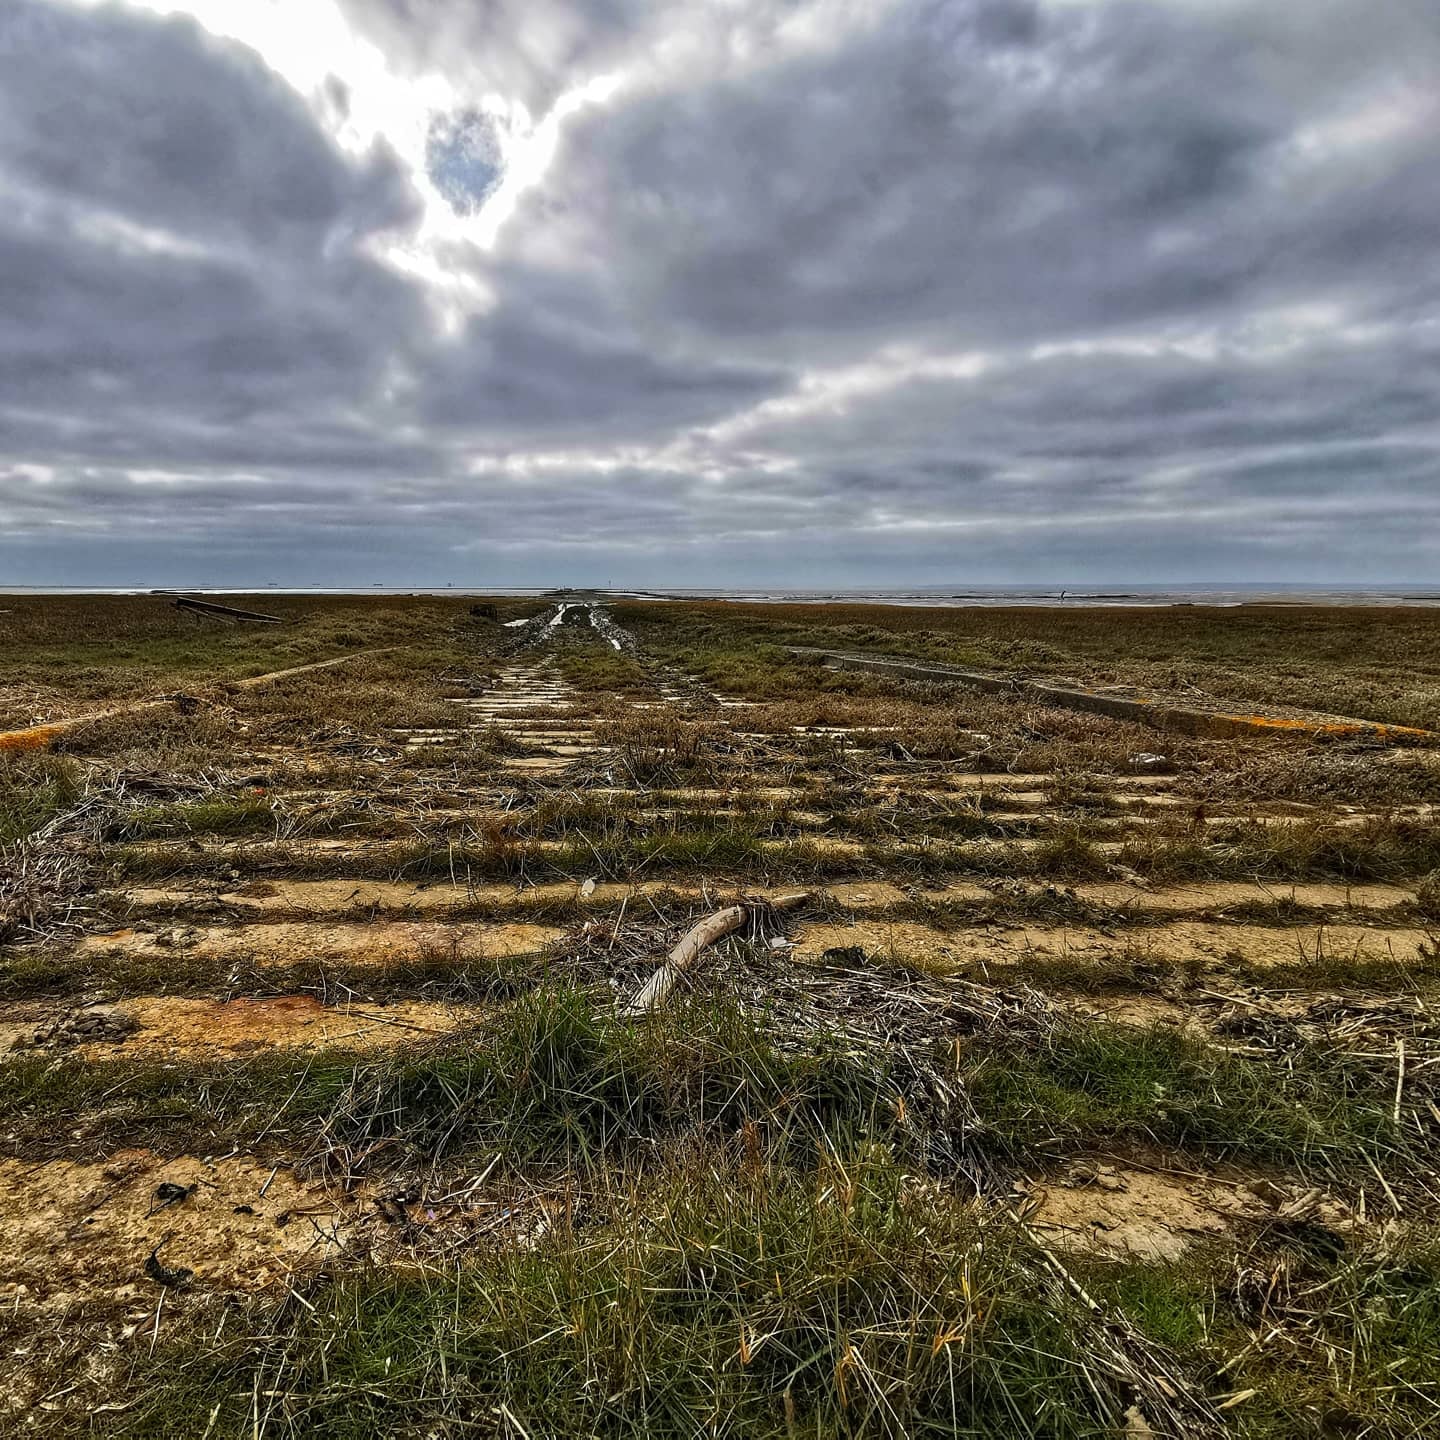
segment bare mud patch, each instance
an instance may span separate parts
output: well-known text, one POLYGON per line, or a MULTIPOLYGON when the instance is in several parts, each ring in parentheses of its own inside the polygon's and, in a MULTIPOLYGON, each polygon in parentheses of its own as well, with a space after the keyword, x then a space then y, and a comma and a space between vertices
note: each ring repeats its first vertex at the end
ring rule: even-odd
POLYGON ((0 1159, 0 1299, 61 1310, 84 1300, 138 1301, 153 1309, 163 1287, 146 1273, 146 1261, 159 1244, 158 1261, 170 1270, 190 1269, 194 1286, 250 1291, 275 1283, 306 1263, 319 1263, 343 1248, 338 1224, 356 1207, 337 1193, 301 1181, 289 1169, 238 1157, 207 1160, 192 1156, 166 1159, 147 1150, 122 1151, 99 1163, 52 1162, 42 1165, 0 1159))
POLYGON ((1263 1203, 1236 1185, 1203 1178, 1162 1173, 1100 1162, 1076 1161, 1055 1179, 1017 1182, 1015 1188, 1021 1199, 1018 1211, 1042 1241, 1059 1249, 1102 1255, 1111 1258, 1154 1262, 1178 1260, 1197 1244, 1228 1235, 1239 1221, 1258 1218, 1267 1213, 1263 1203))
POLYGON ((1099 1158, 1080 1158, 1069 1163, 1059 1174, 1015 1181, 1016 1211, 1040 1240, 1054 1249, 1150 1263, 1177 1261, 1196 1246, 1231 1237, 1244 1227, 1269 1224, 1318 1226, 1342 1235, 1364 1227, 1349 1203, 1318 1186, 1265 1176, 1215 1175, 1099 1158))

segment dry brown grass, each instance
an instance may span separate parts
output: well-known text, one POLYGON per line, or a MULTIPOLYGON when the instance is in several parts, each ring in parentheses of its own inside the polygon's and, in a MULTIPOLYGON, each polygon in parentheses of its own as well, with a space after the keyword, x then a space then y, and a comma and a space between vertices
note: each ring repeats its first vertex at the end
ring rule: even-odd
MULTIPOLYGON (((464 1033, 397 1046, 381 1060, 276 1050, 188 1067, 126 1054, 21 1055, 3 1063, 0 1130, 25 1165, 21 1203, 43 1212, 59 1156, 106 1162, 121 1147, 311 1159, 380 1207, 360 1239, 319 1278, 276 1271, 275 1291, 248 1304, 138 1281, 137 1320, 83 1295, 67 1340, 39 1295, 6 1308, 7 1394, 57 1397, 41 1428, 86 1434, 99 1396, 129 1433, 374 1433, 484 1426, 512 1433, 692 1434, 701 1409, 717 1434, 1134 1433, 1204 1433, 1227 1394, 1256 1392, 1225 1413, 1238 1433, 1277 1438, 1342 1411, 1346 1433, 1425 1434, 1439 1323, 1426 1236, 1402 1252, 1374 1222, 1434 1213, 1433 954, 1415 949, 1434 886, 1349 897, 1352 880, 1417 882, 1440 862, 1434 824, 1391 808, 1435 786, 1431 754, 1392 758, 1354 748, 1177 740, 1103 718, 793 663, 766 643, 787 637, 1095 674, 1213 676, 1254 657, 1264 685, 1283 682, 1281 619, 1153 616, 907 615, 705 606, 634 607, 642 656, 615 658, 575 628, 559 661, 600 748, 566 765, 526 770, 521 714, 410 752, 398 730, 463 726, 443 697, 497 675, 506 636, 448 602, 349 601, 296 607, 287 645, 401 644, 407 648, 260 692, 226 688, 248 665, 273 666, 276 635, 174 636, 164 604, 126 603, 127 647, 42 621, 1 681, 25 695, 48 645, 58 690, 131 694, 138 679, 183 676, 204 704, 102 722, 0 773, 24 848, 6 855, 11 948, 0 976, 8 1000, 51 1010, 97 997, 302 995, 343 1007, 451 998, 479 1007, 464 1033), (1041 1242, 1010 1214, 1072 1158, 1211 1187, 1261 1179, 1284 1198, 1324 1189, 1326 1210, 1227 1223, 1171 1267, 1102 1259, 1079 1234, 1041 1242), (674 1012, 636 1028, 614 1012, 686 925, 750 887, 808 888, 820 876, 835 888, 781 933, 725 940, 694 969, 674 1012), (1162 964, 1172 912, 1145 909, 1174 881, 1235 880, 1182 964, 1162 964), (1280 966, 1237 961, 1225 927, 1297 931, 1341 921, 1378 939, 1343 956, 1311 936, 1280 966), (545 950, 497 962, 457 929, 544 917, 545 950), (43 829, 84 795, 134 787, 98 828, 43 829), (1128 1024, 1083 1010, 1100 998, 1204 1024, 1128 1024), (766 703, 722 711, 684 681, 690 672, 766 703), (803 936, 821 927, 865 934, 872 955, 803 936), (1334 882, 1302 903, 1286 897, 1301 878, 1334 882), (1162 746, 1168 763, 1140 774, 1131 757, 1162 746), (663 684, 686 698, 649 710, 663 684), (1281 1326, 1284 1352, 1254 1343, 1281 1326)), ((1325 685, 1358 673, 1335 646, 1372 622, 1298 624, 1288 655, 1325 685)), ((1423 682, 1425 644, 1397 686, 1423 682)))
POLYGON ((1440 609, 1428 607, 1180 607, 1096 609, 1076 606, 955 608, 872 605, 739 604, 711 602, 684 606, 630 605, 619 607, 618 618, 643 639, 689 652, 719 670, 741 675, 740 650, 791 644, 901 654, 1022 674, 1069 676, 1094 684, 1126 683, 1202 698, 1300 706, 1327 712, 1440 730, 1440 609))

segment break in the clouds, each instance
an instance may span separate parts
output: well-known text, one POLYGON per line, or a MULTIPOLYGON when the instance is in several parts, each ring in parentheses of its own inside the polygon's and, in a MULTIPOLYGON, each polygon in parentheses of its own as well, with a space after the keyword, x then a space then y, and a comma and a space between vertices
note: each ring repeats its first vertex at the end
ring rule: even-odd
POLYGON ((0 583, 914 584, 983 581, 1424 580, 1440 551, 1440 9, 1410 0, 444 0, 6 0, 0 8, 0 583))

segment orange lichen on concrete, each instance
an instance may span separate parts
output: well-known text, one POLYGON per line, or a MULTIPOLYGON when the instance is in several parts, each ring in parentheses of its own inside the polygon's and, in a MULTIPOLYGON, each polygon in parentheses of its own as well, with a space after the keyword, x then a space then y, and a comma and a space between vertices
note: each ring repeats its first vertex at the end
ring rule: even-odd
POLYGON ((1259 715, 1215 714, 1214 719, 1251 729, 1288 731, 1294 733, 1347 737, 1361 735, 1384 739, 1418 741, 1434 739, 1434 732, 1414 727, 1359 720, 1330 720, 1259 715))
POLYGON ((45 749, 68 727, 63 724, 46 724, 0 733, 0 753, 19 753, 45 749))
POLYGON ((168 704, 169 700, 150 700, 44 723, 17 730, 0 733, 0 753, 29 751, 47 748, 62 735, 87 724, 168 704))
MULTIPOLYGON (((1161 722, 1176 728, 1194 727, 1200 732, 1210 732, 1216 735, 1253 733, 1271 731, 1314 736, 1348 737, 1361 736, 1402 741, 1423 741, 1436 739, 1434 732, 1419 728, 1383 722, 1318 715, 1288 716, 1258 713, 1237 713, 1173 707, 1162 697, 1140 695, 1123 698, 1119 704, 1154 707, 1161 722)), ((1074 693, 1101 698, 1096 691, 1083 690, 1074 693)), ((1120 697, 1105 696, 1112 704, 1120 697)))

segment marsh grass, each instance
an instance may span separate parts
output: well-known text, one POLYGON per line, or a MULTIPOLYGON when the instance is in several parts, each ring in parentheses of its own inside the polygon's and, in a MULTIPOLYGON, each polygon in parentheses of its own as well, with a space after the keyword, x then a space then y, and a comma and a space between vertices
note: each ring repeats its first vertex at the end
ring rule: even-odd
POLYGON ((40 754, 0 755, 0 844, 17 841, 38 829, 77 801, 83 791, 83 777, 78 766, 63 757, 40 754))
POLYGON ((644 1178, 624 1171, 518 1211, 539 1236, 480 1248, 467 1261, 297 1276, 283 1299, 193 1300, 156 1344, 117 1348, 98 1381, 75 1354, 47 1433, 96 1434, 95 1390, 130 1395, 120 1431, 98 1420, 98 1432, 144 1437, 445 1435, 654 1437, 723 1436, 1007 1436, 1051 1440, 1133 1433, 1141 1419, 1158 1435, 1283 1440, 1302 1434, 1424 1435, 1434 1426, 1440 1372, 1440 1240, 1424 1228, 1327 1250, 1264 1226, 1241 1252, 1204 1251, 1168 1264, 1071 1259, 1069 1273, 1009 1216, 946 1196, 871 1147, 831 1154, 802 1174, 761 1151, 673 1153, 644 1178), (1221 1420, 1201 1397, 1247 1396, 1221 1420))
MULTIPOLYGON (((307 597, 274 594, 237 598, 236 605, 282 615, 284 626, 237 625, 178 612, 163 596, 10 597, 6 639, 6 681, 18 690, 30 685, 62 691, 68 705, 80 710, 85 704, 194 687, 197 680, 231 680, 308 663, 352 650, 402 644, 441 648, 463 632, 465 602, 425 597, 307 597)), ((27 723, 29 716, 15 716, 14 724, 27 723)))
POLYGON ((1431 1142, 1421 1112, 1406 1111, 1398 1124, 1392 1116, 1393 1076, 1377 1069, 1365 1056, 1314 1044, 1275 1060, 1242 1056, 1170 1028, 1149 1029, 1068 1017, 1037 1042, 1026 1036, 985 1046, 961 1065, 979 1114, 994 1141, 1020 1152, 1047 1147, 1047 1135, 1060 1144, 1151 1143, 1217 1159, 1236 1158, 1360 1176, 1374 1160, 1389 1172, 1418 1174, 1431 1142))
POLYGON ((1225 610, 1202 606, 1145 608, 1029 607, 940 608, 861 604, 784 604, 700 602, 682 606, 635 603, 616 606, 616 618, 648 647, 725 675, 737 690, 751 673, 765 686, 766 659, 786 645, 862 650, 1021 673, 1074 677, 1093 684, 1122 683, 1204 697, 1312 708, 1324 712, 1440 729, 1440 620, 1432 608, 1244 606, 1225 610))
MULTIPOLYGON (((11 1156, 107 1158, 124 1148, 299 1161, 302 1177, 417 1189, 493 1163, 522 1202, 509 1226, 468 1236, 459 1265, 422 1219, 392 1225, 388 1264, 345 1258, 261 1297, 166 1295, 165 1324, 113 1345, 99 1310, 45 1316, 20 1295, 0 1315, 10 1362, 37 1382, 36 1433, 240 1436, 848 1436, 1145 1434, 1219 1433, 1205 1403, 1165 1410, 1165 1395, 1257 1393, 1224 1413, 1237 1435, 1424 1435, 1436 1427, 1438 1249, 1422 1223, 1345 1234, 1259 1219, 1228 1243, 1171 1267, 1056 1259, 1004 1212, 1014 1174, 1101 1152, 1213 1173, 1218 1164, 1371 1197, 1371 1211, 1429 1214, 1436 1078, 1417 1031, 1397 1102, 1395 1054, 1295 1025, 1233 1045, 1085 1017, 1026 986, 1141 995, 1204 983, 1198 967, 1157 964, 1138 940, 1170 919, 1088 904, 1062 887, 1131 870, 1152 880, 1410 881, 1440 866, 1436 827, 1411 811, 1341 824, 1339 803, 1383 809, 1440 794, 1431 751, 1392 757, 1340 745, 1205 743, 996 696, 822 669, 780 648, 805 643, 1429 723, 1440 714, 1440 644, 1434 612, 1121 612, 677 605, 623 607, 643 659, 578 644, 557 658, 607 749, 542 782, 499 766, 526 745, 496 728, 408 754, 396 730, 454 725, 445 697, 494 674, 508 634, 455 601, 273 599, 292 623, 265 633, 178 622, 164 601, 25 601, 5 670, 17 714, 183 689, 205 703, 100 722, 0 776, 0 825, 22 834, 69 807, 73 785, 133 772, 158 799, 108 818, 109 878, 250 880, 282 875, 470 881, 683 879, 695 888, 885 877, 916 897, 866 914, 950 926, 1028 922, 1108 928, 1114 952, 1083 964, 1038 956, 942 991, 930 956, 885 955, 850 980, 736 939, 711 952, 671 1011, 638 1026, 615 1018, 614 1001, 700 905, 693 895, 645 896, 642 939, 609 943, 643 906, 469 897, 453 917, 570 924, 546 953, 495 960, 448 945, 406 949, 384 967, 270 959, 245 947, 242 919, 214 907, 214 886, 145 912, 236 925, 224 963, 184 949, 13 947, 0 968, 6 998, 312 992, 326 1002, 443 997, 477 1005, 464 1032, 383 1052, 275 1050, 203 1062, 25 1052, 0 1063, 0 1146, 11 1156), (633 709, 668 666, 764 704, 731 712, 633 709), (1159 748, 1170 790, 1194 803, 1142 832, 1113 781, 1159 748), (270 689, 237 690, 238 677, 380 644, 406 647, 270 689), (925 897, 923 885, 961 878, 1040 881, 976 901, 925 897), (1295 819, 1206 823, 1206 806, 1314 805, 1295 819), (956 771, 1011 772, 1001 788, 937 799, 956 771), (37 1322, 74 1360, 54 1373, 37 1322), (163 785, 175 775, 209 775, 207 794, 163 785), (1068 1263, 1101 1306, 1091 1311, 1063 1276, 1068 1263), (353 827, 354 847, 308 844, 353 827)), ((1404 965, 1327 954, 1260 971, 1217 956, 1227 980, 1427 996, 1439 950, 1404 965)), ((1226 912, 1253 924, 1304 925, 1347 912, 1275 902, 1226 912)), ((1416 907, 1397 906, 1382 923, 1413 924, 1416 907)))
POLYGON ((249 742, 231 710, 223 705, 204 705, 191 713, 168 707, 107 716, 67 731, 55 742, 57 752, 89 762, 98 762, 114 771, 171 774, 196 774, 230 757, 242 755, 249 742))
POLYGON ((1420 1437, 1440 1423, 1440 1232, 1430 1223, 1359 1237, 1347 1244, 1313 1243, 1326 1237, 1264 1227, 1238 1252, 1219 1246, 1169 1264, 1136 1265, 1090 1264, 1081 1269, 1087 1286, 1200 1374, 1214 1374, 1232 1393, 1253 1392, 1231 1421, 1244 1436, 1289 1437, 1299 1433, 1420 1437))
POLYGON ((305 1146, 315 1164, 349 1173, 359 1157, 383 1141, 396 1164, 405 1156, 431 1162, 499 1144, 516 1163, 607 1162, 667 1135, 726 1133, 747 1122, 780 1132, 801 1124, 811 1147, 822 1135, 885 1125, 895 1109, 884 1069, 814 1034, 807 1044, 780 1047, 757 1020, 724 1003, 685 1005, 643 1027, 620 1021, 577 989, 545 987, 521 995, 467 1035, 360 1062, 338 1050, 303 1059, 281 1051, 252 1059, 185 1066, 118 1059, 102 1067, 26 1054, 1 1064, 0 1114, 11 1128, 10 1144, 22 1152, 82 1150, 103 1154, 123 1145, 254 1144, 263 1134, 273 1146, 305 1146))
POLYGON ((1375 814, 1351 825, 1323 815, 1266 825, 1242 819, 1206 828, 1203 834, 1181 822, 1163 823, 1128 835, 1118 856, 1119 862, 1149 876, 1171 880, 1264 878, 1280 880, 1326 879, 1353 882, 1394 882, 1423 875, 1440 865, 1440 827, 1434 820, 1375 814))
POLYGON ((644 1026, 619 1020, 590 993, 547 984, 524 991, 464 1034, 358 1062, 340 1050, 299 1059, 286 1053, 188 1066, 118 1059, 100 1067, 26 1054, 0 1065, 0 1116, 15 1154, 107 1153, 121 1146, 250 1148, 262 1137, 346 1178, 377 1153, 390 1165, 439 1161, 500 1146, 514 1163, 611 1167, 671 1137, 731 1135, 746 1126, 803 1154, 844 1142, 879 1140, 916 1159, 953 1142, 1003 1158, 1119 1144, 1181 1148, 1212 1160, 1231 1158, 1359 1177, 1378 1162, 1396 1185, 1419 1173, 1429 1148, 1422 1108, 1431 1087, 1417 1077, 1399 1124, 1392 1116, 1393 1075, 1335 1048, 1309 1044, 1272 1058, 1243 1056, 1168 1029, 1149 1030, 1057 1012, 1044 1023, 992 1024, 930 1057, 950 1070, 973 1108, 975 1127, 958 1112, 935 1112, 907 1088, 926 1072, 813 1027, 795 1034, 718 996, 696 997, 644 1026), (960 1127, 956 1134, 925 1133, 933 1125, 960 1127))
POLYGON ((646 787, 706 784, 716 780, 736 746, 731 729, 718 723, 693 721, 668 711, 652 710, 601 723, 596 730, 597 742, 612 749, 618 764, 634 785, 646 787))
POLYGON ((655 687, 645 669, 635 657, 606 649, 563 650, 558 657, 559 670, 565 681, 582 694, 606 695, 653 696, 655 687))
POLYGON ((129 1435, 194 1433, 207 1419, 218 1434, 363 1436, 461 1433, 475 1418, 492 1434, 626 1437, 851 1435, 1077 1437, 1116 1432, 1136 1401, 1158 1417, 1184 1411, 1183 1372, 1114 1314, 1094 1314, 1065 1289, 1014 1225, 910 1184, 907 1174, 877 1154, 835 1154, 812 1179, 772 1169, 760 1155, 738 1170, 717 1155, 670 1168, 641 1184, 618 1177, 566 1211, 534 1245, 502 1247, 450 1272, 350 1274, 281 1306, 250 1307, 219 1340, 192 1338, 131 1359, 125 1387, 143 1398, 126 1422, 129 1435))
POLYGON ((444 700, 447 686, 435 677, 448 653, 410 649, 362 658, 342 668, 297 676, 278 684, 239 692, 231 698, 238 713, 273 738, 302 737, 339 726, 351 727, 372 736, 397 727, 427 728, 456 724, 458 708, 444 700))
POLYGON ((1306 749, 1244 746, 1222 756, 1224 764, 1212 760, 1177 779, 1177 788, 1200 799, 1222 803, 1292 801, 1328 809, 1341 804, 1379 807, 1440 802, 1440 756, 1433 751, 1407 751, 1403 755, 1377 754, 1373 747, 1347 746, 1306 749))

